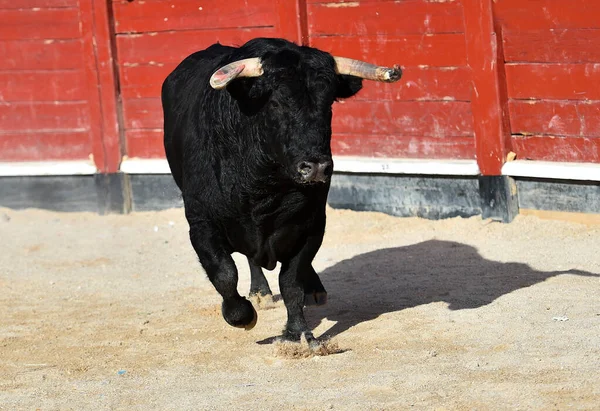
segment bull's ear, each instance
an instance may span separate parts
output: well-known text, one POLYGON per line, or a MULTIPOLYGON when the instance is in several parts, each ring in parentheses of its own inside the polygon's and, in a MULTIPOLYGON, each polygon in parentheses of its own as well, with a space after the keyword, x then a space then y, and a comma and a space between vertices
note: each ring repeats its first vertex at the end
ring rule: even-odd
POLYGON ((270 94, 270 90, 264 86, 263 81, 259 78, 238 78, 227 85, 227 90, 233 99, 237 101, 239 107, 242 112, 248 115, 253 115, 260 111, 261 109, 267 102, 270 94))
POLYGON ((263 97, 265 94, 269 94, 269 90, 265 86, 264 81, 259 78, 240 78, 233 81, 227 86, 227 90, 235 100, 255 99, 263 97))
POLYGON ((354 95, 362 89, 362 79, 358 77, 346 75, 337 75, 338 81, 338 86, 336 92, 336 98, 348 98, 354 95))

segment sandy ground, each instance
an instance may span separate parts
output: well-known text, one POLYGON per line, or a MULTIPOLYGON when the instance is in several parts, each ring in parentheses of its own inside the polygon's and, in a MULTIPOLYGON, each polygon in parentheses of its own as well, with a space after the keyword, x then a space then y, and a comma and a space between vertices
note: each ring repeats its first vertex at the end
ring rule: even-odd
MULTIPOLYGON (((258 325, 249 332, 228 327, 220 315, 220 300, 203 273, 188 242, 187 227, 181 210, 104 217, 86 213, 70 214, 0 209, 0 409, 235 410, 314 410, 331 409, 354 410, 452 409, 509 410, 600 409, 600 227, 519 217, 513 224, 504 225, 475 218, 438 221, 391 217, 380 214, 329 210, 328 235, 314 263, 329 293, 329 304, 307 309, 307 317, 318 335, 331 335, 343 353, 297 359, 268 339, 280 333, 285 321, 285 308, 280 300, 270 309, 259 311, 258 325)), ((244 259, 235 257, 240 267, 240 292, 247 294, 250 279, 244 259)), ((267 274, 274 292, 278 293, 276 270, 267 274)))

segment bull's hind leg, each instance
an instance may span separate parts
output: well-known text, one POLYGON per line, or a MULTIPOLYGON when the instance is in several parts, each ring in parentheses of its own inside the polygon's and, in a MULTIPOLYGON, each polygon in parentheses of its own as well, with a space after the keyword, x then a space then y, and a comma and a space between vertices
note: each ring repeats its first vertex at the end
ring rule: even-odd
POLYGON ((248 259, 251 277, 250 294, 250 298, 256 301, 257 305, 261 308, 268 308, 272 306, 273 300, 273 296, 267 280, 263 272, 261 267, 256 265, 248 259))
MULTIPOLYGON (((283 263, 279 278, 280 289, 287 311, 288 318, 284 332, 282 337, 287 340, 294 341, 299 341, 303 333, 310 346, 319 345, 309 328, 304 316, 305 288, 306 284, 311 284, 315 285, 315 280, 310 273, 316 274, 312 268, 311 264, 322 242, 322 235, 310 237, 299 253, 287 262, 283 263)), ((318 282, 322 288, 320 280, 318 282)))
POLYGON ((315 271, 311 264, 306 271, 306 275, 304 279, 304 291, 305 295, 304 299, 304 303, 306 306, 317 305, 322 305, 326 304, 327 300, 327 293, 318 275, 315 271))
POLYGON ((210 227, 203 224, 190 224, 190 237, 193 247, 197 254, 200 262, 206 272, 209 279, 219 294, 223 297, 222 314, 227 323, 235 327, 250 329, 256 324, 257 315, 251 303, 245 298, 239 295, 237 290, 238 272, 234 262, 217 233, 210 227))

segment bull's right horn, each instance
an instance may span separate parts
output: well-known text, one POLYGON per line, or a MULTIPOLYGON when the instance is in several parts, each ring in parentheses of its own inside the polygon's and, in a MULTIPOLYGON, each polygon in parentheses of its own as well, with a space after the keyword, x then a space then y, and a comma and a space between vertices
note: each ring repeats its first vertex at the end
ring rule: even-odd
POLYGON ((398 81, 401 77, 402 71, 398 65, 396 65, 391 68, 376 65, 358 60, 348 58, 333 56, 336 64, 336 72, 339 74, 354 76, 369 80, 384 82, 393 82, 398 81))
POLYGON ((260 77, 263 73, 262 65, 259 58, 251 58, 247 59, 239 60, 228 64, 220 68, 214 73, 212 75, 210 79, 210 84, 213 89, 221 89, 227 86, 230 82, 239 77, 260 77))

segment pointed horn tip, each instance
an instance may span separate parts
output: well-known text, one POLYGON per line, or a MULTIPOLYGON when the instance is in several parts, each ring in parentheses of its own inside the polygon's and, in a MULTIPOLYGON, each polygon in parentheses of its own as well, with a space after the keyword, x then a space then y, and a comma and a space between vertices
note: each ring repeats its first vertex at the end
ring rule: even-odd
POLYGON ((245 64, 241 64, 230 70, 223 68, 217 70, 210 78, 209 82, 212 88, 218 90, 223 88, 227 86, 230 81, 238 76, 245 68, 245 64))
POLYGON ((402 74, 402 70, 399 65, 395 65, 391 68, 385 68, 382 76, 382 80, 385 82, 395 82, 399 80, 401 78, 402 74))

